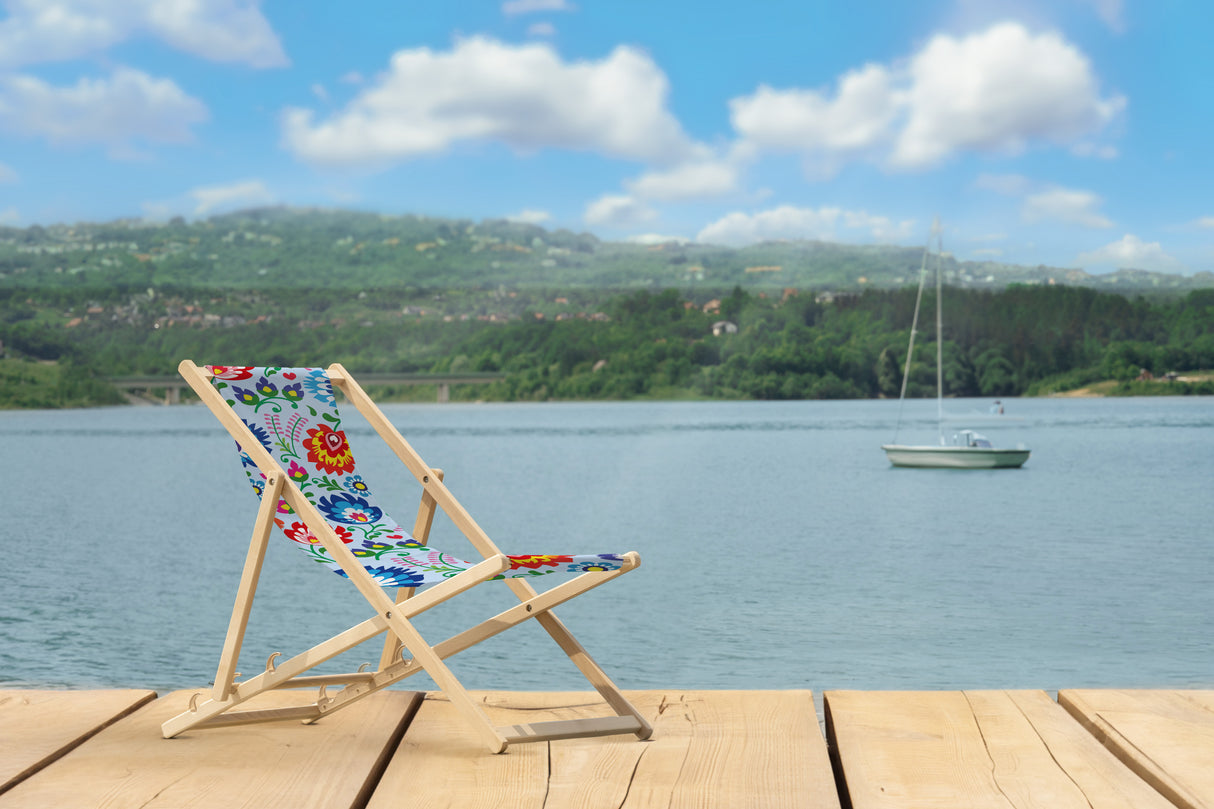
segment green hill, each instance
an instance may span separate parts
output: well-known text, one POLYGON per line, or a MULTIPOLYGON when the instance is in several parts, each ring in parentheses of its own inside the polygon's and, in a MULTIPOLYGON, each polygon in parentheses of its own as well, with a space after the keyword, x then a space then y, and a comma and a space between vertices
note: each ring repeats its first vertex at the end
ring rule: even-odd
MULTIPOLYGON (((770 242, 738 249, 690 243, 647 245, 602 241, 591 235, 498 220, 478 222, 336 210, 261 208, 188 223, 179 218, 161 225, 132 220, 107 223, 0 228, 0 288, 185 286, 236 289, 391 289, 599 288, 614 289, 786 289, 850 291, 902 287, 916 281, 923 248, 882 245, 850 245, 813 241, 770 242)), ((946 283, 963 288, 998 290, 1012 284, 1064 284, 1128 292, 1154 290, 1178 292, 1214 286, 1214 273, 1179 276, 1131 270, 1096 277, 1075 269, 957 261, 949 257, 944 264, 946 283)))

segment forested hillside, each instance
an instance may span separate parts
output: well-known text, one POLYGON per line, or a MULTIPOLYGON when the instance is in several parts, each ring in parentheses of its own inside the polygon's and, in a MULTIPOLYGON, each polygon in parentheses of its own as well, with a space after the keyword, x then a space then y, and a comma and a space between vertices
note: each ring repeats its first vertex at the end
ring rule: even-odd
MULTIPOLYGON (((87 291, 56 287, 42 290, 0 289, 0 339, 9 358, 0 363, 0 401, 9 406, 56 406, 117 401, 100 377, 134 374, 171 375, 182 357, 227 364, 344 364, 353 370, 387 372, 502 372, 501 382, 453 390, 453 397, 509 400, 667 398, 854 398, 898 395, 915 296, 914 287, 837 296, 788 289, 777 294, 737 289, 706 301, 673 289, 656 292, 450 290, 425 292, 391 289, 340 295, 328 290, 296 290, 288 293, 179 287, 87 291)), ((1122 383, 1121 392, 1214 393, 1214 382, 1137 383, 1144 370, 1157 377, 1214 368, 1214 290, 1198 290, 1178 298, 1135 298, 1064 286, 1016 286, 996 292, 946 288, 945 383, 949 396, 1041 395, 1108 379, 1122 383)), ((908 385, 911 396, 934 396, 935 338, 929 325, 921 330, 908 385)), ((933 322, 935 301, 926 295, 920 321, 933 322)))
MULTIPOLYGON (((190 223, 180 219, 157 225, 139 221, 0 229, 0 288, 69 288, 190 286, 226 289, 325 289, 352 291, 391 289, 667 289, 728 291, 735 286, 758 290, 800 289, 857 291, 868 288, 897 288, 916 282, 923 248, 882 245, 846 245, 815 241, 769 242, 739 249, 693 243, 637 244, 603 242, 593 236, 504 221, 445 220, 414 216, 383 216, 360 212, 272 208, 240 212, 190 223)), ((1058 283, 1126 292, 1158 290, 1177 292, 1214 286, 1214 274, 1162 275, 1129 268, 1113 274, 1089 275, 1080 269, 957 261, 947 256, 943 265, 947 282, 958 287, 997 290, 1013 283, 1058 283)))

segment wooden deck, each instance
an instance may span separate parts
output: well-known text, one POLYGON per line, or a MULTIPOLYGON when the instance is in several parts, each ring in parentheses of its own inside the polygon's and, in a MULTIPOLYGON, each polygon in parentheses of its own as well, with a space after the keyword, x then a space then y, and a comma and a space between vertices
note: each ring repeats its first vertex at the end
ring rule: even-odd
MULTIPOLYGON (((381 692, 311 727, 288 721, 193 731, 171 740, 161 738, 159 724, 185 707, 191 693, 178 691, 156 700, 150 691, 11 691, 0 691, 0 807, 254 807, 403 809, 409 807, 511 808, 796 807, 869 809, 873 807, 1100 809, 1104 807, 1214 809, 1214 691, 1061 691, 1057 702, 1041 691, 889 692, 830 691, 825 694, 825 739, 809 691, 642 691, 628 694, 655 725, 653 740, 638 743, 634 737, 595 738, 513 746, 504 756, 488 755, 443 697, 402 691, 381 692)), ((487 692, 478 694, 496 725, 588 716, 597 699, 582 693, 487 692)), ((311 695, 276 691, 264 706, 304 703, 311 695)))

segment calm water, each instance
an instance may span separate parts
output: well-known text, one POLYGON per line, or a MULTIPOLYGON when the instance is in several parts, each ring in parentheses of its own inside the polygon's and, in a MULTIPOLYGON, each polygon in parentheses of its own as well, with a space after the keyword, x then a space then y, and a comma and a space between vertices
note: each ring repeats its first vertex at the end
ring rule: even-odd
MULTIPOLYGON (((1025 421, 987 433, 1001 445, 1025 440, 1034 454, 1022 470, 974 471, 894 470, 878 447, 893 438, 897 402, 677 403, 386 406, 385 411, 429 463, 446 469, 448 485, 507 553, 640 551, 643 567, 557 611, 624 688, 876 688, 1214 686, 1214 400, 1207 398, 1010 401, 1008 411, 1025 421)), ((149 687, 161 690, 201 686, 213 677, 256 507, 229 441, 205 407, 185 406, 60 412, 0 412, 5 521, 0 530, 6 570, 0 581, 0 686, 149 687)), ((352 586, 310 565, 280 537, 273 543, 240 669, 256 673, 271 650, 291 653, 369 616, 352 586)), ((454 658, 454 667, 472 688, 581 688, 584 682, 541 631, 527 625, 454 658)), ((347 427, 365 475, 401 522, 411 524, 418 493, 367 426, 347 413, 347 427)), ((424 616, 420 626, 432 642, 510 604, 506 590, 490 586, 424 616)), ((908 403, 900 439, 930 440, 935 402, 908 403)), ((440 519, 432 544, 467 553, 464 539, 440 519)), ((985 410, 988 401, 958 401, 951 411, 985 410)), ((373 647, 336 667, 378 659, 373 647)))

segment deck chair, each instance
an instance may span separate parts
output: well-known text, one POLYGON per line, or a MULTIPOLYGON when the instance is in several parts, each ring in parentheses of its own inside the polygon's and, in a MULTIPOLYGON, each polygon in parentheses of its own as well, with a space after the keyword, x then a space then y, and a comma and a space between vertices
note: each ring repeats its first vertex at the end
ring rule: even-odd
POLYGON ((514 743, 631 733, 646 740, 653 730, 551 610, 555 607, 640 565, 638 554, 508 556, 502 553, 444 485, 442 472, 427 465, 340 364, 321 369, 269 367, 198 366, 188 359, 179 365, 180 373, 238 443, 240 459, 261 501, 211 695, 196 694, 187 710, 162 724, 166 739, 193 728, 292 718, 311 723, 424 669, 492 752, 499 753, 514 743), (535 619, 571 659, 615 713, 595 718, 495 727, 443 660, 528 619, 535 619), (238 683, 236 668, 269 537, 275 527, 318 564, 348 579, 369 603, 373 617, 287 660, 271 654, 264 671, 238 683), (334 387, 360 411, 423 488, 413 531, 407 531, 382 510, 368 481, 357 473, 337 408, 334 387), (422 637, 411 620, 434 606, 491 580, 500 580, 521 603, 433 646, 422 637), (387 637, 375 671, 304 676, 313 667, 385 632, 387 637), (464 561, 426 545, 436 508, 442 510, 484 558, 478 562, 464 561), (296 708, 230 710, 272 688, 319 687, 316 703, 296 708), (538 594, 527 579, 558 571, 580 574, 538 594), (393 598, 384 588, 398 588, 393 598))

